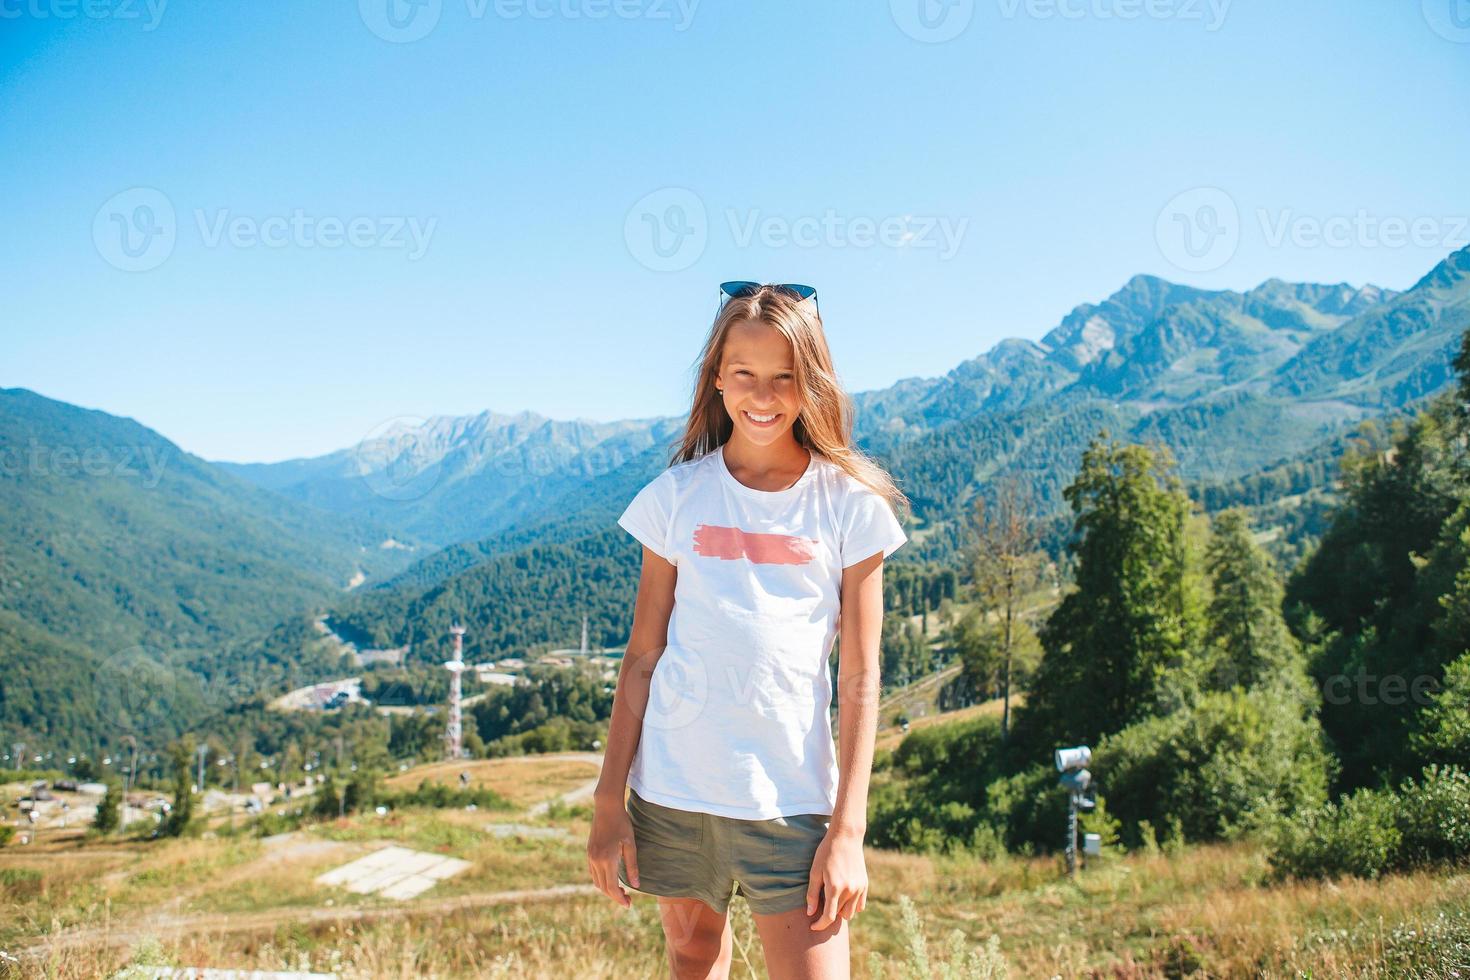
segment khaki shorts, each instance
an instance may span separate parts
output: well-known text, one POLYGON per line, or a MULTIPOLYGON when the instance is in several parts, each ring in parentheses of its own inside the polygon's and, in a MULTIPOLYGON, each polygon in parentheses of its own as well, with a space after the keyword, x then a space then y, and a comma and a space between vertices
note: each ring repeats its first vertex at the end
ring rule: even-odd
POLYGON ((775 914, 804 907, 814 857, 830 825, 830 814, 798 814, 763 820, 747 820, 667 807, 645 800, 630 788, 627 808, 634 834, 641 888, 629 886, 624 861, 619 859, 618 881, 630 892, 665 897, 701 899, 720 915, 726 912, 733 892, 744 896, 755 914, 775 914))

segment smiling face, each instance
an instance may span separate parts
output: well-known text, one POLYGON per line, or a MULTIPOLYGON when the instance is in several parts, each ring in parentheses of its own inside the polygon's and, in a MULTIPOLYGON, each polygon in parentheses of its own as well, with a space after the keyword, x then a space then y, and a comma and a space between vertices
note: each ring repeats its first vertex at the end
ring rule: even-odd
POLYGON ((753 443, 765 446, 790 438, 789 433, 801 409, 790 342, 774 327, 757 321, 745 321, 732 325, 727 334, 716 384, 724 390, 723 402, 739 434, 753 443))

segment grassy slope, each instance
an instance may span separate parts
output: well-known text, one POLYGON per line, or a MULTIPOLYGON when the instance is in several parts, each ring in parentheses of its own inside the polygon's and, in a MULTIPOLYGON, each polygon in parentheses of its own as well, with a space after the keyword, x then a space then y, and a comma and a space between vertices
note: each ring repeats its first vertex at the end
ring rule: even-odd
MULTIPOLYGON (((663 942, 653 899, 638 896, 626 912, 590 888, 584 854, 589 812, 579 808, 545 817, 421 810, 321 824, 285 841, 227 838, 81 846, 63 839, 0 850, 0 949, 48 948, 24 968, 57 978, 105 975, 132 960, 258 969, 337 969, 344 975, 641 977, 659 969, 663 942), (475 867, 408 903, 395 903, 314 885, 314 876, 389 841, 468 859, 475 867), (566 839, 494 837, 483 826, 506 819, 563 827, 566 839), (91 927, 87 941, 69 943, 54 929, 91 927)), ((996 862, 867 851, 870 904, 852 925, 854 976, 867 977, 871 951, 888 961, 887 976, 898 976, 906 942, 899 897, 914 901, 937 960, 944 937, 957 928, 970 948, 996 934, 1014 976, 1179 976, 1187 964, 1216 976, 1404 976, 1449 977, 1449 963, 1470 954, 1470 874, 1463 870, 1389 877, 1377 882, 1264 884, 1264 856, 1248 844, 1193 847, 1179 854, 1134 854, 1105 860, 1067 883, 1056 859, 1012 859, 996 862)), ((742 901, 732 911, 738 951, 734 976, 765 976, 757 933, 742 901)), ((567 786, 586 777, 550 758, 567 786)), ((542 796, 561 787, 549 774, 542 796)))

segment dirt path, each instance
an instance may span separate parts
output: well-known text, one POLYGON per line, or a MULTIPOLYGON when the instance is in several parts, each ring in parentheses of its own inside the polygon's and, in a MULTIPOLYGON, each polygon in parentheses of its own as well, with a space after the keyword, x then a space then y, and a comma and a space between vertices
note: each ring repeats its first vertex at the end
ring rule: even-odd
MULTIPOLYGON (((559 795, 555 799, 569 805, 590 798, 593 794, 600 778, 603 758, 602 754, 586 752, 587 753, 561 753, 558 757, 590 762, 599 766, 599 775, 559 795)), ((550 801, 543 801, 532 805, 527 812, 532 816, 543 814, 549 809, 550 801)))
POLYGON ((444 914, 498 905, 557 899, 572 896, 602 894, 593 884, 558 885, 537 889, 524 889, 449 898, 428 899, 368 907, 289 907, 250 913, 216 913, 196 915, 158 916, 126 922, 117 926, 99 926, 64 930, 48 935, 44 942, 19 950, 24 956, 42 956, 58 949, 79 946, 134 944, 148 937, 158 937, 185 932, 204 934, 245 932, 268 929, 284 923, 326 924, 348 921, 369 921, 386 918, 444 914))

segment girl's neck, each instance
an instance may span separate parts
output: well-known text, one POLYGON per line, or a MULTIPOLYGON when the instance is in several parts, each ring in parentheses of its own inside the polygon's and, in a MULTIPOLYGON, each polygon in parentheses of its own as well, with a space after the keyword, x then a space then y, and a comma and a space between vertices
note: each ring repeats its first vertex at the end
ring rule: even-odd
POLYGON ((788 431, 786 439, 764 446, 752 443, 735 431, 722 448, 726 465, 734 475, 745 478, 741 482, 770 483, 788 485, 794 482, 806 471, 812 456, 811 451, 800 445, 788 431))

